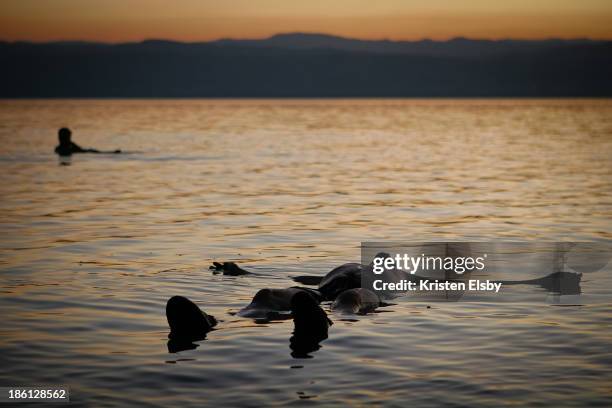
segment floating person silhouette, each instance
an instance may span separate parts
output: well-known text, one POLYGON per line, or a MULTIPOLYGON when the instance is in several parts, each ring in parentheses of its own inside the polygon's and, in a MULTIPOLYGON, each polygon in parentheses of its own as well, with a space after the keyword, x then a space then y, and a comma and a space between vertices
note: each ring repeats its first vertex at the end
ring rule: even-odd
MULTIPOLYGON (((361 287, 371 287, 371 280, 373 276, 371 272, 372 265, 363 265, 356 263, 348 263, 335 268, 324 276, 312 276, 308 275, 293 277, 294 281, 307 285, 318 285, 318 290, 328 300, 334 300, 342 293, 348 290, 361 287)), ((552 273, 540 278, 525 280, 491 280, 491 282, 506 285, 533 285, 541 287, 554 294, 565 295, 576 295, 581 294, 581 284, 582 273, 568 272, 561 270, 562 266, 554 264, 552 273)), ((398 282, 403 279, 417 283, 423 280, 428 280, 433 278, 409 273, 396 269, 387 269, 382 275, 387 282, 398 282)), ((448 256, 452 257, 465 256, 470 253, 470 247, 468 243, 455 243, 451 246, 444 243, 444 257, 448 256)), ((444 278, 435 278, 442 282, 453 282, 464 281, 471 276, 467 272, 461 275, 446 270, 444 278)), ((380 291, 376 293, 381 300, 393 297, 401 292, 380 291)), ((598 268, 605 266, 608 258, 599 256, 603 259, 597 261, 598 268)), ((391 255, 382 252, 377 254, 375 258, 385 258, 391 255)), ((607 253, 601 249, 593 254, 587 252, 590 256, 607 253)), ((453 295, 456 300, 461 297, 460 291, 454 291, 453 295)), ((555 258, 556 263, 561 262, 555 258)), ((555 253, 555 257, 561 256, 555 253)))
POLYGON ((327 314, 319 307, 318 302, 309 293, 301 291, 295 294, 291 300, 291 310, 294 322, 294 328, 293 335, 290 339, 290 348, 292 357, 297 358, 313 358, 308 354, 320 349, 320 342, 328 338, 328 329, 333 323, 327 316, 327 314))
POLYGON ((234 262, 225 262, 221 263, 217 262, 213 262, 213 265, 208 268, 213 271, 213 273, 217 274, 222 273, 223 275, 232 276, 249 275, 253 275, 254 273, 247 271, 240 267, 234 262))
POLYGON ((208 332, 217 324, 217 320, 212 316, 205 313, 194 303, 185 297, 179 296, 174 296, 168 300, 166 307, 166 315, 170 329, 168 345, 168 350, 172 353, 184 350, 193 349, 197 347, 193 342, 205 339, 208 332))
POLYGON ((321 294, 316 290, 308 288, 296 287, 289 287, 291 288, 277 289, 263 288, 256 293, 251 302, 237 313, 237 316, 271 320, 281 320, 285 316, 289 316, 281 312, 287 312, 292 310, 292 299, 298 293, 303 292, 309 295, 313 299, 315 299, 317 304, 322 300, 321 294))
POLYGON ((72 133, 70 129, 65 127, 58 130, 58 134, 59 144, 55 149, 55 153, 61 156, 70 156, 76 153, 97 153, 114 154, 121 153, 121 150, 119 149, 112 151, 100 151, 96 149, 85 149, 81 147, 72 141, 71 138, 72 133))

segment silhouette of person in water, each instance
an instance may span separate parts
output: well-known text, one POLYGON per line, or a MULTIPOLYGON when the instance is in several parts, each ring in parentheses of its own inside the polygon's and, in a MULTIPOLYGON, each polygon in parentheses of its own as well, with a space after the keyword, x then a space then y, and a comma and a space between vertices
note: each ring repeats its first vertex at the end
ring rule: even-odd
POLYGON ((66 127, 59 129, 58 133, 59 145, 55 149, 55 153, 61 156, 70 156, 75 153, 121 153, 121 150, 107 151, 100 151, 96 149, 84 149, 72 141, 71 138, 72 133, 70 129, 66 127))

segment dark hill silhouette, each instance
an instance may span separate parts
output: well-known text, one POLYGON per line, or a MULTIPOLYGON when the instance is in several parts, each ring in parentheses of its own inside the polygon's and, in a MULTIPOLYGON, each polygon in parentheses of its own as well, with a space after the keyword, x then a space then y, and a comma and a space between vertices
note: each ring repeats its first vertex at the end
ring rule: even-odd
POLYGON ((208 42, 188 43, 166 40, 150 40, 134 43, 111 44, 77 41, 44 43, 0 42, 0 97, 443 97, 531 97, 612 96, 612 41, 572 40, 475 40, 460 38, 447 41, 391 41, 359 40, 320 34, 281 34, 259 40, 220 40, 208 42))
POLYGON ((551 47, 571 45, 594 44, 600 44, 605 42, 581 39, 567 40, 552 39, 527 41, 523 40, 476 40, 459 37, 446 41, 433 41, 428 39, 415 41, 367 40, 354 39, 324 34, 308 33, 287 33, 285 34, 278 34, 265 39, 251 40, 221 39, 212 43, 226 46, 230 45, 285 48, 286 49, 326 49, 383 54, 393 53, 398 54, 466 57, 464 56, 497 55, 515 51, 536 51, 551 47))

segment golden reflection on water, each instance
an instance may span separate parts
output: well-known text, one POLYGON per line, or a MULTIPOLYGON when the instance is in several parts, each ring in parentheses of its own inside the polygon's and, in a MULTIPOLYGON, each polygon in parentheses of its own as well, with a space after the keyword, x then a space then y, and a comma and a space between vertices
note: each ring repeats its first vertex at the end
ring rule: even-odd
MULTIPOLYGON (((287 403, 310 395, 309 402, 327 404, 342 402, 490 406, 503 401, 574 405, 605 404, 611 401, 609 344, 612 339, 609 297, 583 307, 550 307, 543 303, 425 305, 400 301, 382 312, 352 320, 332 315, 335 325, 313 359, 296 361, 290 357, 289 339, 292 326, 289 321, 259 324, 230 315, 248 302, 257 288, 292 286, 289 275, 320 274, 343 262, 358 260, 361 240, 612 239, 612 100, 75 100, 41 101, 0 101, 0 167, 4 178, 0 188, 0 304, 5 319, 0 330, 0 346, 7 362, 0 371, 0 383, 67 383, 76 402, 111 406, 132 403, 200 405, 203 400, 229 405, 287 403), (166 349, 165 301, 173 294, 186 295, 223 322, 196 349, 169 356, 166 349), (128 151, 118 156, 74 155, 69 166, 60 166, 52 152, 60 126, 72 127, 74 140, 84 146, 128 151), (211 275, 207 268, 212 260, 238 260, 260 275, 236 278, 211 275)), ((582 283, 587 295, 610 287, 609 273, 599 272, 582 283)))

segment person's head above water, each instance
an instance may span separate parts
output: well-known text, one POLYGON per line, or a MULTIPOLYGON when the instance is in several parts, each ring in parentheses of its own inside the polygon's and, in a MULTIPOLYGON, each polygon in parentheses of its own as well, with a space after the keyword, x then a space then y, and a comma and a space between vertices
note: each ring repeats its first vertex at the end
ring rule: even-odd
POLYGON ((65 145, 70 143, 71 141, 71 137, 72 131, 68 128, 64 127, 59 129, 58 134, 58 138, 61 145, 65 145))

